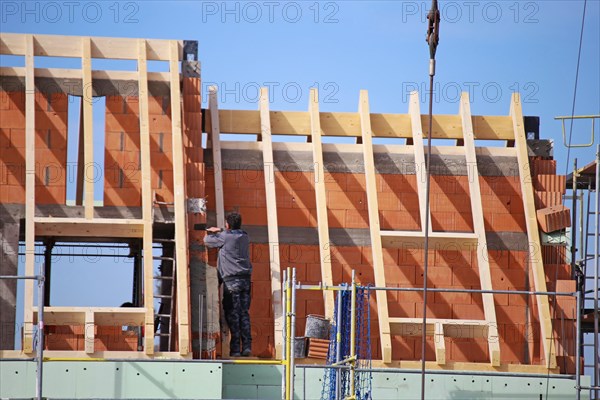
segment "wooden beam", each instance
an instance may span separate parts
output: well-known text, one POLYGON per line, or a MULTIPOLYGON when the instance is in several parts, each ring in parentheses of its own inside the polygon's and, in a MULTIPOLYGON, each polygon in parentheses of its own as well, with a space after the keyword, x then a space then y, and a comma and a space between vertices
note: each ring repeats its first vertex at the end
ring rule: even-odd
POLYGON ((76 185, 76 194, 75 205, 83 205, 84 178, 85 170, 84 133, 84 125, 83 121, 84 107, 84 101, 83 96, 78 100, 80 101, 79 120, 78 150, 77 166, 76 185))
MULTIPOLYGON (((380 287, 385 287, 385 276, 383 260, 382 241, 381 242, 376 179, 370 116, 368 94, 366 90, 361 90, 359 102, 359 113, 363 144, 363 153, 365 170, 366 186, 371 244, 375 284, 380 287)), ((386 291, 377 291, 376 294, 382 356, 383 362, 391 362, 392 353, 387 295, 386 291)))
MULTIPOLYGON (((223 193, 222 165, 221 158, 220 125, 218 122, 210 127, 211 136, 211 144, 213 156, 213 164, 215 184, 215 196, 217 219, 217 226, 224 228, 225 226, 225 219, 223 193)), ((214 85, 209 88, 209 115, 211 115, 216 122, 219 111, 218 108, 217 89, 214 85)))
MULTIPOLYGON (((35 78, 66 79, 73 80, 76 82, 82 80, 82 76, 81 70, 75 69, 45 68, 35 68, 35 78)), ((92 70, 92 79, 97 80, 114 80, 137 81, 137 71, 131 71, 96 70, 92 70)), ((25 77, 25 68, 21 67, 0 67, 0 76, 13 77, 25 77)), ((163 72, 148 72, 148 81, 159 82, 170 82, 170 78, 169 73, 163 72)), ((181 74, 178 78, 181 79, 181 74)))
POLYGON ((181 96, 178 51, 178 45, 177 41, 171 41, 170 73, 172 137, 174 194, 176 269, 178 343, 180 355, 187 355, 190 351, 190 332, 189 299, 188 258, 188 246, 186 200, 186 193, 185 189, 182 128, 181 115, 181 96))
POLYGON ((59 218, 55 218, 54 221, 42 222, 36 222, 35 231, 36 237, 46 236, 67 237, 98 237, 131 238, 143 238, 143 223, 139 220, 134 220, 129 224, 98 224, 96 218, 93 223, 88 220, 84 223, 72 222, 62 222, 59 218))
MULTIPOLYGON (((415 165, 415 172, 419 204, 421 232, 425 232, 425 222, 427 209, 426 204, 427 189, 426 182, 427 178, 426 159, 425 161, 423 134, 418 92, 411 92, 409 102, 409 113, 411 120, 411 127, 415 165)), ((431 223, 429 226, 429 232, 432 232, 431 223)))
MULTIPOLYGON (((143 326, 145 318, 145 309, 141 307, 73 307, 57 306, 55 307, 44 307, 44 322, 49 325, 83 325, 89 322, 99 326, 113 326, 117 325, 138 326, 143 326), (92 313, 93 317, 87 315, 92 313)), ((37 312, 38 308, 34 306, 34 321, 37 322, 37 312)))
MULTIPOLYGON (((474 232, 478 239, 477 256, 477 262, 479 273, 481 289, 486 290, 492 290, 492 282, 489 261, 488 249, 485 229, 478 169, 475 149, 474 134, 471 115, 469 98, 468 93, 463 92, 460 101, 460 113, 464 138, 463 142, 466 158, 469 189, 474 227, 474 232)), ((487 338, 490 357, 490 361, 493 366, 499 366, 501 362, 499 339, 495 307, 493 294, 485 293, 482 297, 485 318, 489 324, 489 337, 487 338)))
MULTIPOLYGON (((319 114, 318 90, 314 88, 310 90, 309 109, 309 114, 311 118, 311 129, 312 147, 314 167, 314 180, 316 200, 317 216, 317 223, 319 242, 319 247, 321 271, 321 280, 326 285, 333 285, 331 257, 328 219, 326 195, 323 152, 319 114)), ((324 299, 324 303, 325 317, 332 320, 334 311, 334 296, 333 291, 323 291, 324 299)))
MULTIPOLYGON (((35 209, 35 182, 36 178, 35 141, 35 96, 34 73, 34 41, 32 35, 21 36, 25 49, 25 63, 26 67, 25 92, 25 143, 26 147, 25 154, 26 169, 25 228, 25 244, 26 248, 25 275, 30 276, 35 275, 35 225, 34 221, 35 209)), ((23 350, 26 354, 34 352, 33 343, 33 280, 25 280, 24 307, 23 350)))
POLYGON ((84 165, 83 169, 84 185, 84 190, 85 194, 84 199, 85 215, 87 219, 92 219, 94 214, 94 175, 93 138, 93 108, 92 87, 91 64, 91 43, 89 37, 82 37, 81 42, 82 72, 82 82, 83 94, 81 100, 83 104, 83 113, 82 115, 84 127, 84 165), (91 170, 92 176, 87 176, 91 170))
POLYGON ((95 330, 94 313, 91 309, 85 310, 84 342, 84 351, 89 354, 94 353, 95 349, 95 330))
MULTIPOLYGON (((543 262, 541 256, 541 246, 535 207, 534 202, 534 192, 530 175, 530 168, 527 144, 523 118, 521 98, 519 93, 513 93, 511 101, 510 114, 513 124, 515 145, 519 166, 521 187, 529 245, 529 248, 533 250, 528 256, 534 279, 535 290, 539 292, 547 291, 543 262)), ((556 367, 556 352, 552 338, 552 324, 548 299, 547 295, 537 295, 536 300, 540 322, 541 334, 543 342, 544 356, 547 368, 552 369, 556 367)))
POLYGON ((275 180, 271 127, 269 116, 269 100, 268 89, 263 87, 260 91, 259 109, 261 118, 261 130, 265 186, 269 250, 271 281, 272 304, 274 319, 274 337, 276 358, 281 359, 283 352, 283 345, 282 330, 283 326, 282 301, 281 273, 280 266, 279 241, 276 197, 275 180))
POLYGON ((146 311, 145 324, 144 351, 148 354, 154 354, 154 311, 153 248, 153 234, 152 215, 153 201, 151 179, 150 143, 149 120, 149 110, 147 68, 147 47, 145 40, 141 39, 138 42, 138 61, 139 113, 140 135, 141 170, 142 213, 143 229, 143 258, 144 306, 146 311))
MULTIPOLYGON (((209 86, 209 111, 208 115, 214 116, 214 118, 217 123, 212 125, 207 140, 210 140, 212 149, 215 190, 216 222, 217 227, 225 228, 224 196, 223 189, 223 174, 221 154, 220 129, 217 116, 219 112, 218 107, 218 94, 216 86, 209 86)), ((230 352, 230 342, 229 329, 225 320, 222 299, 222 290, 219 290, 220 312, 221 351, 222 357, 227 357, 230 352)))
MULTIPOLYGON (((460 248, 464 250, 473 250, 477 248, 479 239, 474 233, 452 232, 431 232, 429 235, 429 245, 430 249, 444 249, 451 245, 455 248, 460 248)), ((416 231, 381 231, 382 243, 383 247, 390 248, 424 249, 424 245, 425 237, 424 232, 416 231)))
MULTIPOLYGON (((246 110, 220 110, 218 114, 221 132, 236 134, 260 134, 260 117, 258 111, 246 110)), ((373 137, 394 138, 412 138, 411 127, 411 114, 382 114, 372 113, 371 118, 373 137)), ((356 113, 342 112, 320 112, 320 123, 323 136, 361 137, 360 122, 356 113)), ((296 111, 271 111, 270 116, 272 123, 272 135, 290 135, 311 136, 310 116, 308 112, 296 111)), ((509 140, 514 138, 510 118, 506 116, 473 116, 473 123, 477 140, 509 140)), ((436 139, 462 139, 462 134, 460 117, 456 115, 434 115, 432 137, 436 139)), ((211 116, 205 120, 205 128, 209 131, 216 116, 211 116)), ((420 115, 421 124, 428 124, 428 115, 420 115)))
MULTIPOLYGON (((138 39, 132 38, 90 37, 85 38, 75 36, 45 35, 35 34, 34 56, 65 57, 79 58, 81 54, 77 38, 88 40, 91 44, 91 58, 99 58, 133 60, 137 60, 137 51, 138 39)), ((0 33, 0 54, 13 55, 26 55, 26 49, 23 43, 24 34, 11 33, 0 33)), ((168 61, 170 57, 169 40, 147 39, 147 59, 168 61)), ((180 61, 183 57, 183 41, 177 41, 178 47, 177 56, 180 61)))
POLYGON ((446 353, 444 332, 444 328, 443 324, 439 323, 435 323, 435 330, 433 339, 435 348, 436 361, 438 365, 446 365, 446 353))

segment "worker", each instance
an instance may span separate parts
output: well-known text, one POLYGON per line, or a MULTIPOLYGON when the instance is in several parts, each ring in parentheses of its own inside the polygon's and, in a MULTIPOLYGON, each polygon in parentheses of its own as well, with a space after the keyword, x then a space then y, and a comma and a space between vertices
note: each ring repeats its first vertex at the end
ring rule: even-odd
POLYGON ((219 281, 223 283, 223 307, 227 323, 229 327, 231 336, 230 347, 230 357, 251 356, 251 330, 249 312, 251 297, 250 293, 252 266, 249 255, 249 235, 241 229, 242 217, 239 213, 233 212, 226 216, 226 230, 216 227, 207 228, 208 233, 203 242, 209 247, 219 249, 217 269, 219 281))

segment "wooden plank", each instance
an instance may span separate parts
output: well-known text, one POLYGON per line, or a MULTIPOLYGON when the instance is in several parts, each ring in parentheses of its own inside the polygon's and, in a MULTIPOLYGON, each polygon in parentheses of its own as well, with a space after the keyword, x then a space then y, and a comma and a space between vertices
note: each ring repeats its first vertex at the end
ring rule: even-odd
POLYGON ((93 108, 92 87, 91 64, 91 45, 90 38, 84 37, 81 40, 82 74, 82 80, 83 94, 81 100, 83 104, 83 114, 82 114, 84 129, 84 166, 83 170, 84 184, 84 197, 85 217, 92 220, 94 213, 94 182, 93 175, 94 171, 93 142, 93 108), (92 176, 88 176, 91 170, 92 176))
MULTIPOLYGON (((35 78, 66 79, 73 80, 76 82, 82 80, 82 76, 81 70, 77 69, 43 68, 35 68, 35 78)), ((137 81, 138 72, 134 71, 93 70, 92 71, 92 79, 97 80, 116 80, 137 81)), ((0 76, 25 77, 25 68, 21 67, 0 67, 0 76)), ((148 72, 148 81, 159 82, 170 82, 170 78, 169 73, 163 72, 148 72)))
MULTIPOLYGON (((58 306, 54 307, 44 307, 44 322, 49 325, 83 325, 87 323, 88 313, 93 314, 92 322, 97 325, 108 326, 122 325, 133 326, 143 326, 145 319, 145 309, 141 307, 73 307, 58 306)), ((34 321, 37 321, 37 307, 34 307, 34 321)))
MULTIPOLYGON (((132 60, 137 60, 137 51, 138 39, 130 38, 93 37, 85 38, 91 42, 91 58, 102 58, 132 60)), ((84 37, 53 35, 41 35, 37 34, 35 36, 34 56, 67 57, 79 58, 81 54, 77 39, 84 37)), ((0 54, 15 55, 25 55, 25 47, 22 42, 24 35, 13 33, 0 33, 0 54)), ((147 59, 168 61, 170 57, 169 40, 147 39, 147 59)), ((178 41, 177 59, 182 61, 183 55, 183 41, 178 41)))
POLYGON ((190 352, 190 323, 189 310, 188 248, 186 198, 184 172, 183 146, 181 112, 181 93, 178 54, 178 45, 177 41, 171 41, 170 73, 172 137, 173 161, 174 196, 175 241, 177 304, 178 346, 180 354, 185 355, 190 352))
MULTIPOLYGON (((182 357, 178 352, 157 352, 152 355, 147 355, 143 352, 133 351, 97 351, 92 354, 85 353, 85 351, 44 350, 44 359, 51 361, 74 361, 78 360, 85 361, 102 361, 119 359, 140 360, 163 360, 167 359, 172 360, 188 360, 192 359, 192 353, 182 357)), ((0 352, 0 359, 2 356, 3 352, 0 352)))
MULTIPOLYGON (((444 249, 451 245, 455 248, 460 248, 464 250, 476 249, 478 244, 479 239, 474 233, 454 232, 431 232, 429 235, 429 245, 430 249, 444 249)), ((423 249, 425 239, 424 232, 418 231, 381 231, 382 245, 387 248, 412 248, 423 249)))
MULTIPOLYGON (((470 105, 468 93, 463 92, 460 101, 460 113, 464 138, 464 148, 466 157, 469 188, 474 227, 474 232, 478 238, 477 259, 481 288, 484 290, 492 290, 492 282, 489 261, 488 249, 485 229, 478 169, 475 148, 474 133, 471 116, 470 105)), ((489 330, 488 345, 490 357, 490 361, 493 366, 500 366, 500 348, 495 307, 493 294, 487 293, 482 295, 483 304, 485 317, 489 324, 489 330)))
POLYGON ((83 97, 80 98, 79 123, 78 148, 77 168, 76 183, 76 194, 75 205, 83 205, 84 176, 85 170, 84 133, 84 125, 83 120, 84 108, 84 104, 83 97))
MULTIPOLYGON (((490 324, 484 320, 439 319, 431 318, 427 318, 426 327, 426 336, 435 336, 435 327, 438 323, 444 327, 444 336, 455 338, 487 338, 489 334, 490 324)), ((390 318, 389 320, 392 334, 403 336, 422 336, 422 318, 390 318)))
POLYGON ((141 39, 138 42, 138 62, 139 112, 140 134, 141 169, 142 214, 143 226, 143 256, 144 306, 146 311, 145 324, 144 350, 146 354, 154 354, 154 310, 153 249, 153 233, 152 216, 153 200, 151 180, 150 140, 149 123, 148 86, 147 75, 147 49, 145 40, 141 39))
MULTIPOLYGON (((26 148, 25 152, 26 158, 26 179, 25 220, 25 244, 26 248, 25 275, 30 276, 35 275, 35 225, 34 221, 35 209, 35 174, 36 170, 35 149, 35 96, 34 73, 34 44, 32 35, 20 36, 26 49, 25 62, 26 67, 25 92, 25 124, 26 148)), ((23 352, 28 353, 33 352, 33 314, 32 310, 34 297, 33 290, 34 280, 25 280, 23 334, 23 352)))
MULTIPOLYGON (((510 113, 513 123, 515 145, 519 166, 521 187, 529 245, 529 249, 533 249, 533 254, 529 254, 529 259, 534 280, 535 290, 541 292, 547 291, 543 262, 541 256, 541 246, 534 200, 534 192, 530 175, 530 168, 525 130, 522 109, 522 105, 519 93, 513 93, 511 101, 510 113)), ((551 369, 556 367, 556 352, 552 338, 552 324, 548 299, 547 295, 537 295, 536 300, 540 322, 541 333, 543 340, 544 357, 546 362, 546 366, 551 369)))
MULTIPOLYGON (((217 123, 212 125, 210 129, 211 135, 211 144, 213 156, 213 162, 215 185, 215 196, 217 219, 217 226, 224 228, 225 226, 225 219, 223 193, 222 165, 221 160, 220 124, 217 123)), ((209 89, 209 113, 214 119, 216 121, 218 120, 217 116, 219 112, 218 107, 217 92, 217 88, 212 85, 209 89)))
MULTIPOLYGON (((414 154, 417 188, 419 203, 420 219, 421 231, 425 233, 425 224, 427 208, 426 202, 427 192, 427 188, 426 184, 427 180, 427 172, 424 148, 423 134, 418 92, 411 92, 409 102, 409 114, 411 118, 411 129, 414 154)), ((429 232, 432 232, 431 223, 429 226, 429 232)))
MULTIPOLYGON (((252 134, 256 135, 260 133, 260 117, 258 111, 246 110, 219 110, 219 123, 221 132, 236 134, 252 134)), ((290 135, 311 136, 310 116, 308 112, 296 111, 271 111, 270 116, 272 123, 272 135, 290 135)), ((411 127, 411 116, 407 114, 382 114, 372 113, 371 118, 373 137, 396 138, 412 138, 411 127)), ((338 136, 361 137, 360 122, 358 117, 355 113, 341 112, 320 112, 320 119, 322 136, 338 136)), ((514 138, 510 118, 506 116, 473 116, 473 122, 477 140, 510 140, 514 138)), ((441 139, 462 139, 462 134, 460 117, 456 115, 433 115, 433 123, 432 138, 441 139)), ((209 131, 216 116, 209 116, 205 122, 206 129, 209 131)), ((428 115, 421 115, 421 123, 428 123, 428 115)))
POLYGON ((94 353, 95 349, 95 327, 94 314, 93 310, 86 310, 85 315, 84 341, 84 351, 89 354, 94 353))
POLYGON ((269 251, 271 282, 272 304, 274 319, 274 337, 276 358, 281 359, 283 352, 283 345, 282 330, 284 323, 282 309, 282 294, 278 226, 275 180, 271 128, 271 124, 269 116, 269 97, 267 88, 261 88, 260 93, 259 108, 261 119, 261 129, 263 156, 266 202, 269 251))
MULTIPOLYGON (((311 119, 311 129, 312 147, 314 167, 314 180, 316 200, 317 216, 317 223, 319 242, 319 247, 321 271, 321 279, 324 284, 329 285, 333 285, 329 230, 327 208, 324 169, 323 150, 319 114, 318 91, 314 88, 310 90, 309 108, 309 112, 311 119)), ((334 295, 333 291, 323 291, 325 317, 332 320, 334 311, 334 295)))
MULTIPOLYGON (((208 115, 214 116, 214 118, 217 123, 212 125, 207 132, 211 133, 209 137, 212 149, 215 190, 216 222, 217 227, 225 228, 224 198, 223 185, 221 151, 220 128, 217 116, 219 112, 218 107, 217 88, 214 86, 209 86, 209 111, 208 115)), ((229 329, 225 320, 222 304, 222 289, 219 289, 220 311, 221 345, 221 353, 224 357, 229 355, 230 343, 229 329)))
POLYGON ((35 232, 36 237, 50 237, 54 236, 59 237, 95 237, 132 238, 143 238, 143 233, 144 225, 138 221, 129 225, 121 224, 115 225, 107 224, 87 223, 87 224, 63 222, 36 223, 35 232))
POLYGON ((440 323, 435 323, 434 343, 435 349, 436 361, 438 365, 446 365, 446 353, 444 333, 444 326, 440 323))
MULTIPOLYGON (((359 102, 359 112, 362 135, 367 198, 373 265, 376 286, 385 287, 385 278, 382 245, 380 231, 377 191, 371 126, 368 95, 367 90, 361 90, 359 102)), ((385 291, 377 291, 376 294, 379 326, 382 356, 383 362, 391 362, 392 354, 388 306, 387 299, 387 295, 385 291)))

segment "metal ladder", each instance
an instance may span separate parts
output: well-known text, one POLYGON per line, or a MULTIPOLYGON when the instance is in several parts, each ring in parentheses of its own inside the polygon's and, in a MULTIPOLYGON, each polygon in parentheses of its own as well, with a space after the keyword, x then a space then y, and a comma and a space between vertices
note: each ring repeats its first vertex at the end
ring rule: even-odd
MULTIPOLYGON (((595 217, 597 212, 593 203, 592 198, 597 201, 598 191, 599 187, 593 190, 590 186, 588 189, 587 206, 585 220, 585 227, 583 257, 579 262, 582 268, 581 287, 583 295, 584 294, 580 312, 591 309, 594 314, 594 318, 598 318, 597 314, 598 310, 594 304, 594 293, 586 294, 587 290, 598 290, 600 283, 600 279, 596 280, 594 268, 595 250, 595 245, 594 241, 595 235, 595 227, 594 220, 589 217, 595 217), (592 307, 586 307, 591 303, 592 307)), ((586 355, 585 349, 591 347, 591 353, 593 357, 598 357, 596 345, 594 342, 594 331, 583 331, 582 346, 584 358, 583 372, 592 371, 592 386, 598 385, 598 379, 594 375, 595 371, 598 366, 598 361, 592 358, 591 363, 588 363, 589 359, 586 355), (586 342, 586 338, 591 339, 591 342, 586 342)), ((599 400, 598 390, 590 390, 590 399, 599 400)))
POLYGON ((173 339, 173 335, 175 328, 175 297, 176 289, 175 280, 176 268, 174 239, 154 239, 155 242, 162 243, 162 256, 153 256, 153 260, 158 260, 161 262, 158 268, 159 273, 153 277, 155 284, 158 284, 158 290, 153 297, 159 300, 160 305, 155 315, 155 329, 154 336, 159 338, 159 347, 160 351, 173 351, 174 346, 173 339))

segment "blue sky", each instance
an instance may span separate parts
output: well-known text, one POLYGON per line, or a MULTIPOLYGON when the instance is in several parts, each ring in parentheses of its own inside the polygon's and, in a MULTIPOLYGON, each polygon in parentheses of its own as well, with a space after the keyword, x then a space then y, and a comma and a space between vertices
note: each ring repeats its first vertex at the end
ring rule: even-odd
MULTIPOLYGON (((272 86, 272 110, 303 110, 307 108, 309 87, 320 87, 322 111, 356 111, 360 89, 368 89, 372 112, 407 113, 407 94, 416 88, 420 91, 423 110, 428 79, 428 49, 425 42, 427 1, 250 2, 174 1, 21 2, 2 0, 1 27, 3 32, 180 39, 198 40, 204 86, 215 82, 221 91, 220 108, 256 109, 257 86, 272 86)), ((561 174, 565 172, 567 156, 562 141, 560 124, 554 117, 571 113, 583 1, 442 1, 440 5, 442 14, 434 112, 444 114, 457 113, 459 91, 470 91, 473 114, 508 115, 511 92, 518 90, 522 93, 524 114, 541 116, 541 137, 555 140, 555 154, 561 174)), ((588 0, 575 115, 600 114, 600 1, 588 0)), ((66 305, 84 297, 86 303, 108 305, 100 287, 96 293, 85 293, 73 285, 73 276, 89 277, 80 264, 65 265, 63 278, 56 276, 56 290, 67 294, 52 299, 56 305, 66 305)), ((130 269, 110 262, 113 290, 129 298, 130 269)), ((574 124, 573 142, 581 143, 589 140, 590 122, 574 124)), ((593 159, 594 149, 571 150, 569 169, 575 156, 584 164, 593 159)), ((107 68, 135 69, 135 63, 112 63, 107 68)), ((103 119, 97 111, 96 132, 103 130, 103 119)), ((3 66, 19 61, 3 56, 3 66)), ((103 68, 102 63, 94 62, 94 67, 103 68)), ((600 132, 599 121, 595 131, 600 132)))

